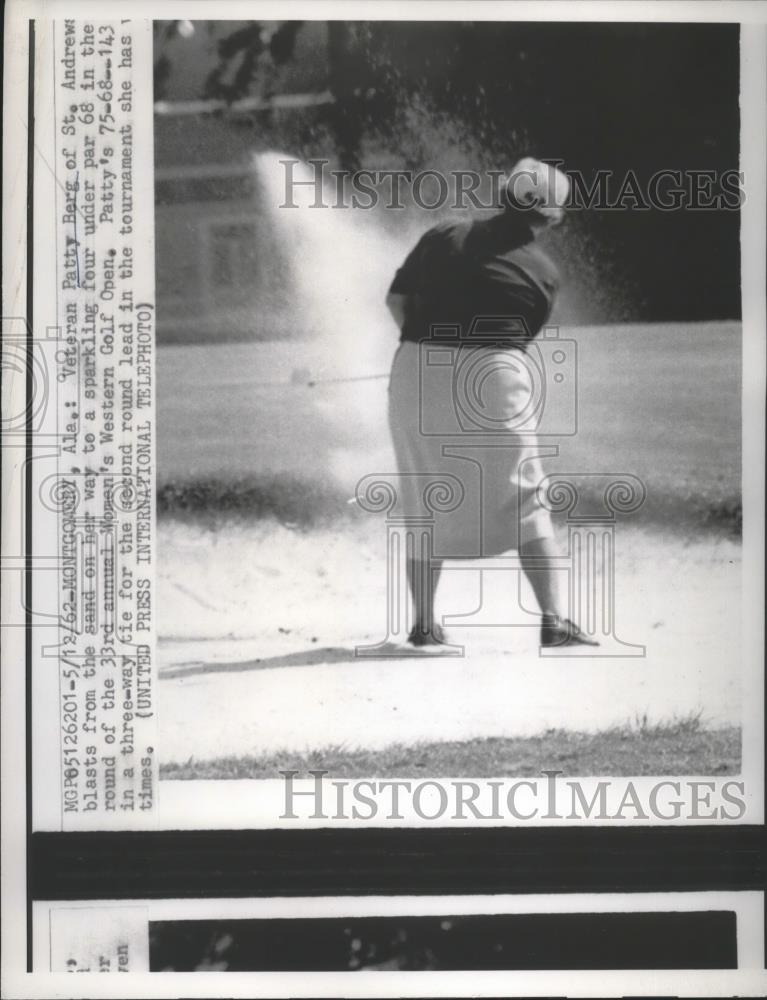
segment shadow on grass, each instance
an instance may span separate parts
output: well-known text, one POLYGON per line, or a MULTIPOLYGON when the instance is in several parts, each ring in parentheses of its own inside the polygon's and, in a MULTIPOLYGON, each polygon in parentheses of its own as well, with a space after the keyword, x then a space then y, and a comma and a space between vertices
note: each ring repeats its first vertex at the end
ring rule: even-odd
POLYGON ((351 493, 332 481, 286 474, 278 474, 270 476, 256 476, 226 480, 218 478, 205 478, 168 482, 161 485, 157 493, 157 517, 208 523, 223 520, 258 520, 271 518, 294 529, 309 529, 349 518, 359 513, 357 506, 349 503, 351 493))
MULTIPOLYGON (((165 482, 157 489, 157 517, 193 521, 213 526, 223 521, 251 521, 269 518, 296 530, 305 530, 366 517, 357 504, 350 501, 350 491, 331 479, 285 473, 227 479, 203 478, 165 482)), ((721 495, 705 495, 683 486, 675 490, 664 487, 655 490, 649 482, 647 499, 640 511, 633 515, 630 524, 649 528, 676 528, 691 532, 714 533, 737 538, 742 532, 742 504, 739 494, 721 495)), ((592 498, 584 493, 583 501, 601 503, 602 495, 598 490, 592 498)), ((564 521, 562 515, 555 515, 555 520, 564 521)))
POLYGON ((336 663, 355 662, 359 660, 353 647, 319 647, 281 655, 236 662, 195 662, 176 664, 160 670, 160 679, 170 679, 201 674, 232 673, 289 667, 305 666, 336 663))

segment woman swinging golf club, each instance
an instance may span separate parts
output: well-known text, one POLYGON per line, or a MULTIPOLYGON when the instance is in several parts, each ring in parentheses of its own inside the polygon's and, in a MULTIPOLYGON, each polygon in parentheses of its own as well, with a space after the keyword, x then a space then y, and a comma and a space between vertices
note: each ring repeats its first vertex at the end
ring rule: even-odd
POLYGON ((440 645, 447 641, 434 616, 434 597, 444 557, 490 557, 515 548, 541 610, 541 646, 598 645, 562 613, 554 564, 557 557, 550 516, 539 500, 538 488, 543 477, 535 434, 524 417, 529 414, 533 381, 527 351, 551 313, 560 281, 554 265, 535 243, 536 233, 562 222, 570 181, 556 167, 528 158, 517 163, 506 180, 502 210, 487 218, 439 224, 425 233, 395 275, 386 303, 402 334, 393 364, 389 394, 389 415, 406 515, 418 519, 421 496, 417 489, 418 477, 448 475, 467 485, 466 469, 479 467, 479 493, 472 502, 470 489, 457 509, 442 517, 440 543, 433 555, 408 554, 408 579, 414 605, 414 625, 408 640, 414 646, 440 645), (491 447, 478 447, 477 439, 456 425, 462 371, 475 381, 462 398, 479 408, 479 429, 492 428, 491 447))

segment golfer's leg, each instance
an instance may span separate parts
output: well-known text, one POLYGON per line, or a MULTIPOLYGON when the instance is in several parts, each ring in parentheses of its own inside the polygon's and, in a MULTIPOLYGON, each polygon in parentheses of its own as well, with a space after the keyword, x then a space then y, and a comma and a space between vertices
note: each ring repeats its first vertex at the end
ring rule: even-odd
POLYGON ((595 638, 585 635, 577 625, 560 612, 560 600, 558 583, 553 561, 558 555, 553 539, 548 537, 529 541, 520 546, 519 553, 523 568, 532 586, 542 612, 541 633, 541 645, 551 647, 576 646, 596 646, 600 643, 595 638))
POLYGON ((547 537, 527 541, 519 546, 519 554, 523 569, 531 585, 543 615, 560 615, 560 599, 557 573, 554 568, 554 561, 558 554, 553 538, 547 537))
POLYGON ((438 638, 440 630, 435 628, 434 617, 434 603, 436 590, 442 567, 442 561, 434 558, 425 561, 411 555, 407 561, 407 570, 408 582, 413 601, 414 613, 414 624, 413 633, 421 637, 433 637, 438 638))

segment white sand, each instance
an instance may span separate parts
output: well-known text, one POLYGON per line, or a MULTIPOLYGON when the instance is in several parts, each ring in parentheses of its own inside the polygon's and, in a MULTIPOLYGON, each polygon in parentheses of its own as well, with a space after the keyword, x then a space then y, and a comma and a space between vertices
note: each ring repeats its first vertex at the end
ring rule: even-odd
MULTIPOLYGON (((286 750, 298 752, 333 746, 375 749, 391 744, 539 734, 549 728, 591 731, 646 718, 652 723, 700 712, 705 726, 741 723, 739 633, 740 546, 731 540, 713 538, 672 542, 635 531, 618 531, 616 632, 625 641, 646 646, 645 656, 541 658, 535 627, 449 627, 452 640, 465 645, 465 656, 373 660, 357 657, 354 647, 383 640, 386 620, 383 539, 371 531, 297 533, 263 522, 251 529, 231 528, 216 533, 178 524, 162 524, 159 589, 160 627, 160 732, 164 763, 286 750)), ((478 605, 479 572, 447 569, 439 601, 442 614, 468 614, 478 605)), ((482 620, 503 625, 509 621, 516 585, 513 572, 485 573, 482 620)))

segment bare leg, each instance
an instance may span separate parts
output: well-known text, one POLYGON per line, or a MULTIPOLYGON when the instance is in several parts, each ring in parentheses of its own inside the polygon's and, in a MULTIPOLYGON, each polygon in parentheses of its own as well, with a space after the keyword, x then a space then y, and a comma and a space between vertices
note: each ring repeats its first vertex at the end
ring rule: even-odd
POLYGON ((428 563, 418 558, 411 556, 407 560, 407 574, 409 586, 413 600, 414 612, 414 624, 413 633, 417 634, 419 638, 430 637, 439 639, 441 631, 434 621, 434 599, 442 568, 442 560, 432 558, 428 563))
POLYGON ((542 612, 541 637, 541 645, 551 647, 574 646, 595 646, 599 644, 593 637, 585 635, 577 625, 562 615, 557 577, 554 567, 554 559, 559 555, 552 538, 543 538, 531 541, 520 547, 519 554, 523 569, 530 582, 542 612))
POLYGON ((533 589, 543 615, 561 615, 558 581, 553 561, 559 555, 553 538, 541 538, 526 543, 518 550, 523 569, 533 589))

